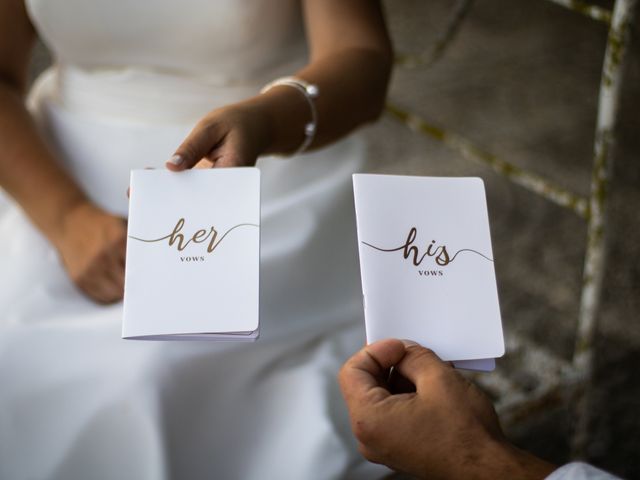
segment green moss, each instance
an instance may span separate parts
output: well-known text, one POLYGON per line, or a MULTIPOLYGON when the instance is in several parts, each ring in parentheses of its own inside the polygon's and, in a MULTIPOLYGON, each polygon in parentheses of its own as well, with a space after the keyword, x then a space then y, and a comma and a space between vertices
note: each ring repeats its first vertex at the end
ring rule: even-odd
POLYGON ((421 121, 420 129, 425 133, 437 139, 438 140, 442 141, 446 138, 446 133, 441 129, 437 127, 429 125, 421 121))
POLYGON ((602 8, 595 6, 593 6, 585 2, 578 0, 571 0, 569 3, 569 8, 577 12, 582 14, 605 22, 610 23, 611 19, 611 12, 602 8))
POLYGON ((591 344, 591 340, 589 340, 583 337, 579 337, 581 338, 578 338, 575 347, 575 354, 579 354, 591 349, 592 345, 591 344))

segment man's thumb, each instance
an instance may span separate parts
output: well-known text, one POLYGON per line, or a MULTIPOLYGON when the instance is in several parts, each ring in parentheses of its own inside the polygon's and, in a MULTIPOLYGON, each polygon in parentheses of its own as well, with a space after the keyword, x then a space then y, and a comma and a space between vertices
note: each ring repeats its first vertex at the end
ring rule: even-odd
POLYGON ((400 374, 412 382, 418 389, 422 379, 439 370, 452 368, 450 365, 442 361, 433 351, 418 344, 412 341, 403 340, 405 347, 405 355, 396 367, 400 374))

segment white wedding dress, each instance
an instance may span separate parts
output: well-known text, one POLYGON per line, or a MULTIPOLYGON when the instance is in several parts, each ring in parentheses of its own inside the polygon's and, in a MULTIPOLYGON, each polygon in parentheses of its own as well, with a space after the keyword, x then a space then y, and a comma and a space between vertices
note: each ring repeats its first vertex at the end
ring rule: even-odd
MULTIPOLYGON (((358 453, 335 377, 341 363, 364 343, 350 174, 363 168, 363 144, 355 136, 318 152, 289 159, 260 158, 263 191, 262 220, 261 340, 249 345, 196 342, 145 342, 120 339, 122 304, 101 307, 82 295, 67 278, 56 253, 9 197, 0 192, 0 479, 294 479, 377 478, 389 471, 364 461, 358 453)), ((289 0, 25 0, 33 24, 54 55, 55 65, 39 77, 29 96, 29 107, 60 161, 99 206, 126 217, 129 169, 162 166, 199 118, 209 110, 251 96, 268 80, 294 72, 306 59, 298 1, 289 0)))

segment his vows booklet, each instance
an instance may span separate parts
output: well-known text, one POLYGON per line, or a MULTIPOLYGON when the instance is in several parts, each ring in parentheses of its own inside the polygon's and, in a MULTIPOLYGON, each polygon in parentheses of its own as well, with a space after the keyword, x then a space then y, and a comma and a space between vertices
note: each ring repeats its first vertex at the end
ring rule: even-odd
POLYGON ((496 358, 504 355, 504 344, 493 259, 484 184, 480 178, 448 178, 358 174, 353 177, 367 341, 372 342, 389 337, 412 340, 433 350, 445 361, 453 361, 456 367, 484 371, 493 370, 496 358))
POLYGON ((259 329, 260 175, 257 168, 222 168, 218 169, 193 169, 177 173, 166 170, 133 170, 131 174, 122 337, 127 339, 252 341, 258 337, 259 329))

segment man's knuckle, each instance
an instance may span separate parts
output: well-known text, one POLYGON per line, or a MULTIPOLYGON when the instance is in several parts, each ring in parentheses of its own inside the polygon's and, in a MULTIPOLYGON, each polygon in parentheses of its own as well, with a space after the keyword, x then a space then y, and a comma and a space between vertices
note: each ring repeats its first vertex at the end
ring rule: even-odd
POLYGON ((94 298, 94 300, 98 303, 102 305, 108 305, 113 302, 110 301, 109 298, 101 294, 97 294, 94 298))
POLYGON ((361 455, 368 460, 370 459, 371 454, 371 450, 364 444, 360 442, 358 445, 358 450, 361 455))
POLYGON ((108 265, 110 261, 110 256, 111 250, 109 246, 105 245, 94 259, 92 265, 92 270, 97 273, 98 272, 102 272, 108 265))
POLYGON ((70 277, 75 284, 84 289, 86 289, 89 282, 90 277, 91 277, 90 273, 88 269, 84 269, 80 270, 76 270, 70 273, 70 277))
POLYGON ((337 374, 336 377, 338 382, 342 389, 346 386, 346 382, 348 374, 347 372, 348 366, 348 364, 344 364, 340 369, 337 374))
POLYGON ((126 235, 124 236, 119 233, 117 233, 110 239, 106 253, 110 254, 115 251, 122 249, 126 244, 126 235))
POLYGON ((358 418, 354 420, 352 428, 354 435, 360 442, 366 444, 370 444, 377 439, 377 430, 375 424, 369 420, 362 418, 358 418))
POLYGON ((365 444, 360 442, 358 445, 358 450, 361 455, 367 460, 373 463, 380 463, 380 459, 378 454, 371 448, 365 444))
POLYGON ((422 357, 436 358, 437 356, 435 352, 431 349, 426 347, 419 347, 419 355, 424 356, 422 357))
POLYGON ((449 389, 455 379, 455 377, 450 370, 442 368, 434 369, 425 377, 432 385, 437 385, 441 388, 449 389))
POLYGON ((432 378, 439 383, 449 383, 452 379, 450 372, 444 369, 437 369, 432 372, 432 378))
POLYGON ((430 349, 422 347, 417 346, 412 348, 416 349, 410 353, 414 361, 421 362, 427 362, 432 363, 430 362, 438 361, 438 357, 434 351, 430 349))
POLYGON ((211 127, 213 124, 209 116, 205 116, 196 122, 196 123, 193 130, 193 134, 196 134, 208 131, 211 127))

